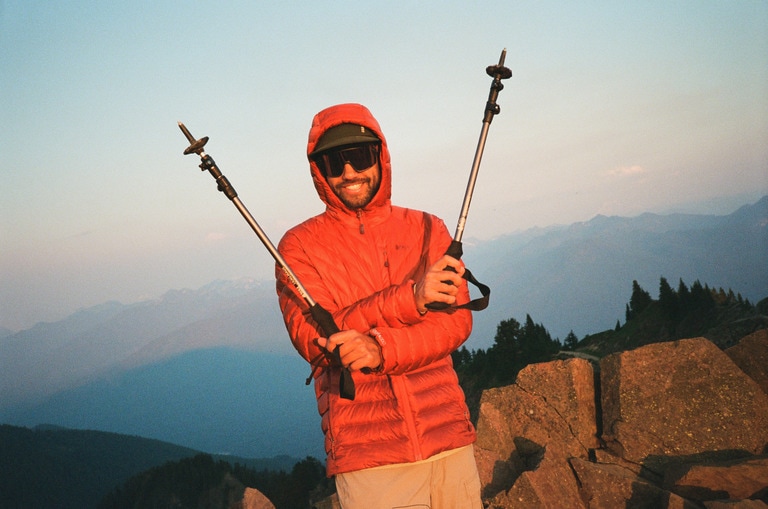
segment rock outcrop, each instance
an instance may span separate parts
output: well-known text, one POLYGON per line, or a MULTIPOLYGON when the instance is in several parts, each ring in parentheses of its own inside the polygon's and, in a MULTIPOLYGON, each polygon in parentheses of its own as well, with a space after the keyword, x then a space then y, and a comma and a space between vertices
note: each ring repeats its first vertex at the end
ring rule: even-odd
POLYGON ((596 366, 581 358, 530 365, 520 372, 514 385, 485 391, 480 403, 476 456, 483 486, 483 495, 490 508, 572 508, 576 509, 667 508, 768 507, 768 361, 768 329, 751 334, 725 353, 704 337, 654 344, 607 356, 596 366))
POLYGON ((235 508, 237 509, 275 509, 274 505, 266 496, 256 489, 250 488, 246 488, 244 492, 242 501, 240 505, 235 508))
POLYGON ((745 337, 736 345, 725 350, 725 352, 742 371, 748 375, 759 384, 764 392, 768 394, 768 371, 765 366, 768 366, 768 329, 764 329, 745 337))

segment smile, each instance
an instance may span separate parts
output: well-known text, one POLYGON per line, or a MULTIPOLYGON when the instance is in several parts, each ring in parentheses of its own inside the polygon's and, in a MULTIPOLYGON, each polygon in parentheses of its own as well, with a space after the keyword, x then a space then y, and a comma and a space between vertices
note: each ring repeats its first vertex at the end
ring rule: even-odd
POLYGON ((367 184, 369 183, 368 180, 362 179, 344 183, 340 185, 340 188, 346 191, 354 192, 358 191, 367 184))

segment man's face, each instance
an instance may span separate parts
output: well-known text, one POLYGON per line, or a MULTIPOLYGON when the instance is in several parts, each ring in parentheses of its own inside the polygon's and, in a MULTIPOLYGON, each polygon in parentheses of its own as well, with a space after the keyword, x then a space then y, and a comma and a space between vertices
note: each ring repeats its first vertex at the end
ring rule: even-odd
POLYGON ((351 164, 347 163, 344 166, 344 170, 339 177, 327 177, 327 180, 332 190, 347 207, 353 210, 361 209, 367 205, 373 198, 378 191, 381 179, 381 174, 378 160, 373 165, 361 171, 357 171, 351 164))

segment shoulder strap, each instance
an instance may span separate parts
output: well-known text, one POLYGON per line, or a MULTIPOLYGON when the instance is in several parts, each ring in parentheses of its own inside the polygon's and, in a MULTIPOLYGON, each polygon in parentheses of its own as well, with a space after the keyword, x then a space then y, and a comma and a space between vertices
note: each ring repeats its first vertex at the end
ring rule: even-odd
POLYGON ((431 217, 427 212, 422 212, 423 216, 423 229, 421 250, 418 262, 412 269, 403 279, 404 282, 410 279, 415 280, 423 275, 426 271, 428 267, 429 249, 429 245, 432 232, 432 224, 431 217))

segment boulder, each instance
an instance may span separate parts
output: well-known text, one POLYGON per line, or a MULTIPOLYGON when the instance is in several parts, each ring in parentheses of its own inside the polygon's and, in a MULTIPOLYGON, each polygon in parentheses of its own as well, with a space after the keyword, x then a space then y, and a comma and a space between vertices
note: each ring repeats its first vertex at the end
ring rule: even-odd
POLYGON ((514 384, 521 389, 541 398, 559 415, 561 422, 567 426, 570 433, 583 448, 592 449, 600 446, 597 434, 595 379, 594 370, 591 363, 583 359, 574 358, 566 361, 557 361, 533 365, 520 371, 514 384))
POLYGON ((691 456, 713 453, 720 459, 762 453, 768 443, 768 395, 723 352, 704 337, 648 345, 634 350, 609 355, 600 362, 602 395, 603 441, 614 454, 661 474, 670 463, 689 460, 691 456))
POLYGON ((494 498, 494 507, 512 508, 557 506, 563 508, 582 508, 577 484, 567 460, 574 457, 588 458, 588 446, 596 444, 595 433, 596 429, 593 373, 591 364, 582 359, 529 365, 520 372, 517 383, 511 386, 488 390, 483 393, 480 404, 476 456, 485 498, 494 498))
POLYGON ((493 509, 552 508, 595 509, 620 507, 674 509, 768 509, 768 397, 753 374, 765 368, 746 361, 749 356, 759 359, 768 331, 761 331, 726 354, 703 337, 655 344, 605 357, 600 363, 600 383, 596 385, 592 364, 581 358, 530 365, 520 372, 514 385, 485 391, 481 397, 475 450, 486 506, 493 509), (752 370, 749 377, 739 366, 752 370))
POLYGON ((246 488, 243 497, 241 504, 238 509, 275 509, 274 504, 264 495, 258 490, 251 488, 246 488))
POLYGON ((684 509, 698 509, 698 505, 684 499, 676 494, 666 490, 639 476, 627 468, 614 464, 595 463, 577 458, 572 458, 570 462, 582 487, 582 495, 587 507, 591 509, 608 509, 628 507, 635 509, 679 508, 684 509))
POLYGON ((581 509, 585 508, 579 496, 578 487, 572 473, 568 467, 566 460, 553 458, 543 461, 541 465, 534 470, 522 472, 510 490, 497 493, 490 501, 490 506, 494 509, 525 509, 540 508, 581 509))
POLYGON ((738 344, 725 350, 725 352, 742 371, 753 379, 762 389, 768 395, 768 329, 763 329, 741 339, 738 344))
POLYGON ((664 477, 664 486, 674 492, 689 499, 701 501, 728 499, 732 500, 764 498, 768 497, 768 456, 764 455, 716 463, 679 465, 669 470, 664 477))

